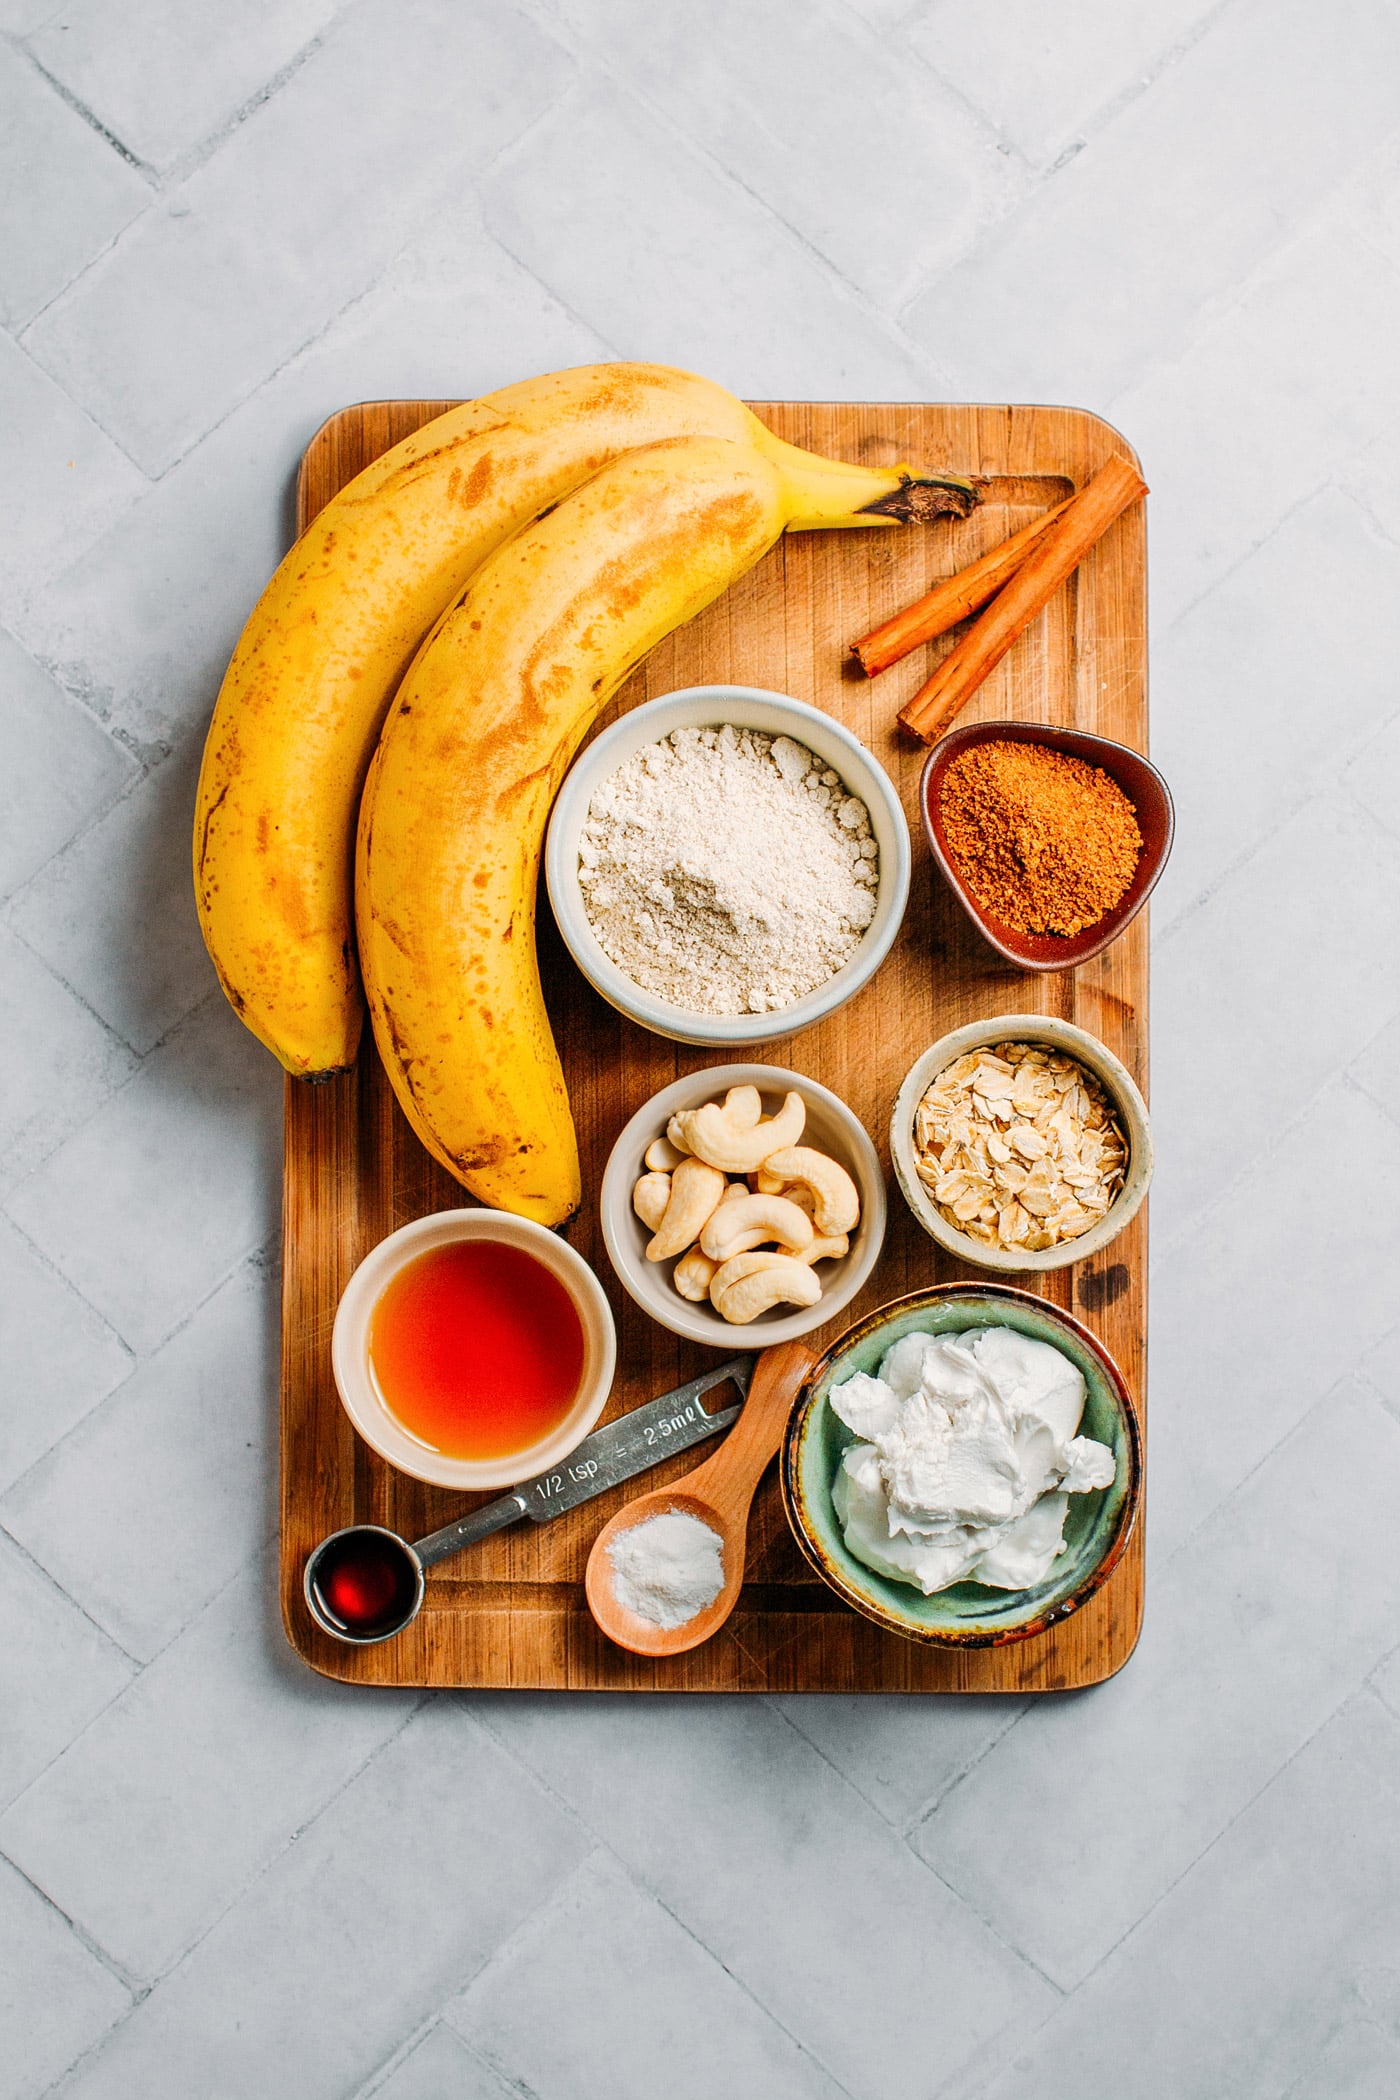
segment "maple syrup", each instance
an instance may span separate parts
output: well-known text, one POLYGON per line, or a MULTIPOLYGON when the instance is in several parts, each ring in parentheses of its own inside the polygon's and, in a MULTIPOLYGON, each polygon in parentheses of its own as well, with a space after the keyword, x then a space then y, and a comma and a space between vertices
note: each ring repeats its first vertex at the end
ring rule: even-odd
POLYGON ((585 1358, 585 1330, 572 1298, 557 1276, 523 1248, 483 1238, 450 1242, 421 1254, 393 1277, 373 1309, 368 1350, 371 1375, 383 1402, 405 1431, 424 1448, 447 1457, 481 1461, 502 1458, 536 1445, 564 1422, 578 1394, 585 1358))

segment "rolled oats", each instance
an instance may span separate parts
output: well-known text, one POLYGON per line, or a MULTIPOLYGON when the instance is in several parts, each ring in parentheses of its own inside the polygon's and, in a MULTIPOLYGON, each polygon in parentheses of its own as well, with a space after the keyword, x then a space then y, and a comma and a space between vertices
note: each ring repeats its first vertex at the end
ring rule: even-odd
POLYGON ((913 1134, 917 1173, 931 1200, 948 1221, 978 1241, 1010 1250, 1043 1251, 1078 1237, 1102 1219, 1123 1186, 1128 1149, 1115 1106, 1097 1078, 1071 1058, 1036 1045, 1008 1042, 962 1056, 937 1075, 917 1104, 913 1134))

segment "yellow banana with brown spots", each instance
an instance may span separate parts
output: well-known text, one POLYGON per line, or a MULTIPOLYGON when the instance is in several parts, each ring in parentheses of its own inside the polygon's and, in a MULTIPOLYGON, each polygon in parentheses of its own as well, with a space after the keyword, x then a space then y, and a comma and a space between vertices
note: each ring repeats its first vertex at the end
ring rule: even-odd
POLYGON ((356 914, 365 987, 377 1043, 401 1106, 425 1147, 485 1203, 558 1225, 580 1202, 579 1161, 565 1084, 542 995, 534 942, 537 875, 548 812, 573 752, 639 659, 755 564, 787 527, 870 523, 865 506, 888 497, 888 476, 723 438, 690 437, 626 452, 493 554, 423 648, 393 703, 365 785, 357 853, 356 914))
MULTIPOLYGON (((346 1068, 354 1059, 362 1018, 351 898, 354 830, 364 776, 390 699, 425 634, 483 561, 515 532, 624 451, 667 438, 711 434, 743 441, 774 458, 808 459, 774 438, 739 401, 709 380, 658 365, 615 363, 544 375, 465 404, 437 418, 367 467, 326 506, 284 559, 246 625, 223 683, 206 743, 194 828, 194 880, 202 930, 225 992, 245 1022, 294 1074, 316 1079, 346 1068)), ((972 492, 954 476, 930 476, 914 488, 910 499, 964 510, 972 492)), ((911 477, 897 469, 873 475, 830 462, 828 473, 898 499, 911 477)))

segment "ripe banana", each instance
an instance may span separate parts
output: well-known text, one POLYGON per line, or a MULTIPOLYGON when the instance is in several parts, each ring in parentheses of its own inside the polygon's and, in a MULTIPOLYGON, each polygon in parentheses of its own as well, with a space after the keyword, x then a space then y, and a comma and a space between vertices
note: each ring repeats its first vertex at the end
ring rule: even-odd
MULTIPOLYGON (((354 828, 365 772, 389 699, 427 631, 481 563, 513 533, 625 450, 675 436, 716 435, 743 441, 775 460, 809 458, 776 439, 727 391, 693 374, 649 364, 607 364, 547 375, 469 402, 433 421, 365 469, 326 506, 279 567, 245 627, 224 680, 207 739, 193 832, 195 888, 203 934, 227 996, 247 1025, 295 1075, 322 1079, 352 1064, 362 1022, 350 899, 354 828)), ((952 476, 875 475, 831 461, 813 483, 818 508, 848 483, 865 501, 889 500, 907 516, 971 507, 971 486, 952 476)))
POLYGON ((534 943, 536 881, 548 809, 576 747, 632 668, 664 636, 700 611, 765 553, 787 526, 857 525, 890 477, 729 438, 681 438, 625 453, 491 556, 424 646, 394 701, 366 783, 357 847, 356 913, 366 993, 377 1042, 401 1106, 425 1146, 482 1201, 554 1225, 568 1218, 580 1200, 579 1162, 566 1089, 542 996, 534 943))

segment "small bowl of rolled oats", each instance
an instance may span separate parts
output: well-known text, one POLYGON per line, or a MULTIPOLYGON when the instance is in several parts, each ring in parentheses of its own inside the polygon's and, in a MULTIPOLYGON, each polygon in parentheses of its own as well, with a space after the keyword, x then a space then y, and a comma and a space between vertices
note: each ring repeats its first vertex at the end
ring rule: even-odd
POLYGON ((946 1035, 915 1063, 900 1089, 891 1120, 891 1152, 900 1188, 919 1223, 946 1250, 969 1262, 998 1271, 1043 1271, 1067 1266, 1098 1253, 1129 1223, 1145 1198, 1152 1171, 1152 1145, 1145 1103, 1126 1067, 1099 1040, 1069 1023, 1037 1015, 1010 1015, 972 1024, 946 1035))

